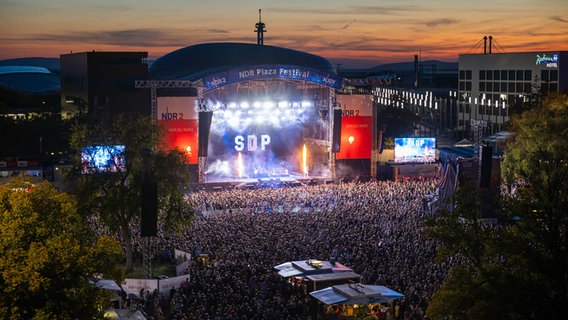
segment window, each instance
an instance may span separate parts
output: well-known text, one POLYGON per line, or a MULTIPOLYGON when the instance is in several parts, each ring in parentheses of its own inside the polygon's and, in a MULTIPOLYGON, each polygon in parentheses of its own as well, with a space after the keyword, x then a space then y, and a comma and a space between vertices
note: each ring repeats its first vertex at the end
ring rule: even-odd
POLYGON ((517 70, 516 73, 516 80, 523 80, 524 78, 524 74, 523 70, 517 70))
POLYGON ((550 76, 549 81, 553 82, 557 82, 558 80, 558 70, 550 70, 550 76))
POLYGON ((493 91, 493 83, 491 82, 487 82, 486 91, 491 92, 493 91))
POLYGON ((513 93, 515 92, 515 83, 511 82, 509 82, 508 85, 508 90, 506 91, 513 93))
POLYGON ((466 84, 466 91, 471 91, 472 89, 472 83, 471 81, 467 81, 466 84))
POLYGON ((479 91, 486 91, 486 87, 485 84, 487 83, 483 82, 480 82, 479 85, 479 91))
POLYGON ((530 70, 525 70, 524 73, 524 80, 527 81, 531 81, 532 75, 532 71, 530 70))
POLYGON ((501 70, 501 80, 508 80, 508 74, 507 70, 501 70))
POLYGON ((500 87, 500 91, 503 92, 507 92, 507 83, 505 82, 501 82, 500 87))
POLYGON ((500 71, 498 70, 494 70, 493 73, 493 79, 496 80, 500 80, 500 71))
POLYGON ((485 70, 479 70, 479 80, 483 80, 487 79, 485 77, 485 70))
POLYGON ((459 89, 460 91, 464 91, 465 89, 465 83, 464 81, 460 81, 459 84, 459 89))
POLYGON ((470 70, 466 70, 466 80, 471 80, 472 78, 472 71, 470 70))
POLYGON ((459 73, 459 78, 460 80, 464 80, 465 78, 465 70, 460 70, 459 73))
POLYGON ((541 81, 546 82, 548 82, 550 80, 549 75, 549 70, 541 70, 541 81))
POLYGON ((487 70, 486 78, 487 76, 487 80, 493 80, 493 73, 490 69, 488 72, 487 70))
POLYGON ((516 84, 516 92, 519 93, 524 93, 524 88, 523 83, 520 83, 520 82, 516 84))
POLYGON ((508 80, 514 80, 516 79, 515 75, 515 71, 513 70, 509 70, 508 73, 509 73, 508 80))
POLYGON ((525 82, 524 85, 524 91, 525 93, 529 93, 532 92, 532 84, 529 82, 525 82))
POLYGON ((493 85, 493 90, 494 92, 498 92, 500 88, 500 83, 498 82, 494 82, 493 85))

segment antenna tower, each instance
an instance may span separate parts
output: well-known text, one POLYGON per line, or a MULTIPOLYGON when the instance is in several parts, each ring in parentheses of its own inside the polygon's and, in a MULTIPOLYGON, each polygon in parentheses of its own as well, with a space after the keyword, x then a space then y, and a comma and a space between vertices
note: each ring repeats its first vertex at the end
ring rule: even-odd
POLYGON ((256 34, 257 32, 257 44, 259 45, 263 45, 264 43, 264 39, 265 25, 266 24, 261 21, 261 9, 259 9, 259 22, 255 24, 256 29, 255 30, 256 34))

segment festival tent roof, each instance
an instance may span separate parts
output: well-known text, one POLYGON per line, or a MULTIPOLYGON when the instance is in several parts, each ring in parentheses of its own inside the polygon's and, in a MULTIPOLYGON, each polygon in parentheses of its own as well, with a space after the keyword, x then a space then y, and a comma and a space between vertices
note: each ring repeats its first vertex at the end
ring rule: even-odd
POLYGON ((279 275, 286 278, 296 276, 307 276, 312 275, 339 272, 353 271, 352 269, 340 263, 336 262, 325 261, 315 260, 309 259, 311 260, 300 261, 296 261, 288 262, 275 266, 274 269, 278 270, 279 275))
POLYGON ((105 319, 116 320, 145 320, 147 319, 143 314, 141 311, 137 310, 138 311, 133 311, 125 309, 107 309, 104 315, 105 319))
POLYGON ((349 284, 338 285, 311 292, 310 295, 328 305, 335 304, 348 305, 361 304, 386 303, 403 297, 404 295, 386 287, 377 285, 365 285, 357 283, 351 283, 349 284))
POLYGON ((465 139, 463 139, 459 141, 454 144, 455 147, 459 147, 472 146, 473 144, 473 142, 469 140, 464 138, 465 139))
POLYGON ((95 283, 95 286, 102 289, 105 289, 113 291, 122 291, 122 288, 113 280, 106 280, 102 279, 104 280, 100 280, 95 283))

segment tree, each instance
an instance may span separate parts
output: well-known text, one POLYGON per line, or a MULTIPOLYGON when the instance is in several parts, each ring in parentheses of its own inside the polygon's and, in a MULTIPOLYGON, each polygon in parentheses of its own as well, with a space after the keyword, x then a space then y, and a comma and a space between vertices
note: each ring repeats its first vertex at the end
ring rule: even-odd
POLYGON ((435 319, 450 316, 456 319, 487 318, 496 319, 556 319, 564 317, 568 310, 568 198, 568 146, 563 139, 568 133, 568 97, 561 94, 553 94, 546 97, 539 106, 526 111, 512 119, 513 139, 508 142, 501 168, 503 180, 509 191, 502 194, 499 203, 500 215, 504 217, 502 223, 496 226, 487 225, 479 218, 480 206, 475 186, 471 183, 462 183, 456 192, 456 209, 452 212, 442 212, 426 221, 427 232, 441 243, 439 257, 443 262, 452 259, 450 273, 441 289, 433 295, 427 314, 435 319))
POLYGON ((72 196, 57 191, 48 181, 33 185, 28 181, 18 179, 0 187, 0 268, 0 319, 91 319, 102 318, 102 309, 107 306, 110 300, 108 293, 95 287, 91 282, 101 275, 109 279, 122 280, 122 273, 117 267, 120 257, 120 247, 118 242, 108 237, 97 237, 83 221, 77 211, 77 204, 72 196))
POLYGON ((508 244, 515 254, 512 258, 512 263, 520 273, 531 298, 541 309, 538 315, 546 315, 550 318, 559 318, 568 313, 568 145, 565 139, 568 134, 568 96, 560 93, 552 93, 545 97, 539 105, 512 119, 512 127, 515 138, 508 143, 502 166, 503 180, 512 192, 506 199, 508 217, 516 222, 509 228, 510 238, 508 244))
POLYGON ((508 319, 513 311, 508 308, 507 302, 503 302, 505 290, 498 276, 501 271, 500 258, 501 253, 497 250, 499 241, 499 230, 492 226, 485 224, 481 218, 480 197, 472 178, 468 176, 462 176, 455 196, 456 206, 452 211, 439 211, 436 216, 429 217, 425 222, 428 235, 439 241, 441 245, 438 252, 438 258, 440 262, 445 263, 452 260, 450 271, 443 286, 434 294, 426 314, 435 319, 451 316, 456 319, 489 318, 494 319, 508 319))
POLYGON ((180 150, 167 149, 162 142, 163 134, 151 118, 135 116, 120 115, 113 118, 92 118, 83 123, 79 123, 73 127, 71 144, 77 155, 75 161, 80 164, 80 152, 85 146, 96 145, 125 145, 124 166, 113 172, 96 172, 85 174, 79 165, 69 176, 73 182, 73 189, 85 214, 95 216, 108 232, 119 238, 124 249, 128 273, 133 267, 133 238, 139 235, 138 229, 141 212, 141 188, 145 173, 151 172, 158 183, 159 217, 166 229, 172 231, 179 230, 182 224, 190 223, 194 213, 178 189, 189 181, 189 174, 185 162, 185 154, 180 150))

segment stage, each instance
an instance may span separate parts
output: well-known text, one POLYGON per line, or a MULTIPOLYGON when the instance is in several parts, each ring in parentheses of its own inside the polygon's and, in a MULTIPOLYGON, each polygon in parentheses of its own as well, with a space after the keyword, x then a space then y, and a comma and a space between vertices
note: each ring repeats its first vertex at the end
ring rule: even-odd
POLYGON ((213 175, 205 175, 205 183, 192 183, 187 186, 188 191, 197 191, 201 190, 208 191, 216 191, 238 189, 256 189, 271 188, 294 187, 305 185, 333 184, 335 182, 332 178, 320 176, 305 176, 302 174, 293 172, 288 175, 271 177, 267 176, 261 177, 241 177, 243 178, 213 175))

